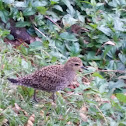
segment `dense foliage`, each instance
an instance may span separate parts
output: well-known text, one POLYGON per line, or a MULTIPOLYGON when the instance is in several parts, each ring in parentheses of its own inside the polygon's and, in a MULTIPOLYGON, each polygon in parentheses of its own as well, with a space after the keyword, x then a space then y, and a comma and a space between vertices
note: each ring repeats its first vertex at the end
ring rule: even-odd
POLYGON ((52 126, 76 125, 85 126, 89 125, 94 126, 108 125, 113 126, 125 126, 126 124, 126 70, 126 9, 126 0, 87 0, 83 1, 77 0, 30 0, 24 1, 4 0, 0 0, 0 75, 0 125, 4 124, 6 119, 6 124, 11 126, 22 125, 26 124, 29 116, 27 116, 21 111, 17 113, 14 110, 15 102, 25 111, 30 115, 34 113, 35 115, 35 120, 34 125, 39 126, 43 125, 52 126), (21 87, 17 87, 10 85, 6 78, 9 77, 16 77, 28 74, 43 66, 60 63, 64 63, 67 58, 73 56, 80 57, 85 65, 88 66, 88 70, 78 74, 77 80, 78 86, 75 84, 74 88, 69 88, 61 92, 61 94, 57 93, 57 99, 56 106, 54 106, 50 103, 51 99, 49 99, 48 93, 38 92, 38 96, 45 100, 38 104, 32 102, 33 89, 21 87), (19 40, 12 34, 13 26, 10 20, 13 20, 17 28, 26 28, 27 32, 34 41, 29 44, 24 42, 13 47, 19 40))

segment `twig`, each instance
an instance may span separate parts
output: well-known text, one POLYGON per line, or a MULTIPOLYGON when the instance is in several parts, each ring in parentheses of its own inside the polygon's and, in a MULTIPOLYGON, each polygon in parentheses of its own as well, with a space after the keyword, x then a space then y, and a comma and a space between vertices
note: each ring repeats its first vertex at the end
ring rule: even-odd
POLYGON ((55 24, 59 29, 62 29, 60 26, 47 16, 45 16, 45 17, 55 24))
POLYGON ((105 121, 106 125, 108 125, 108 124, 107 120, 105 116, 102 112, 98 107, 96 104, 95 106, 101 114, 105 121))
POLYGON ((109 45, 115 46, 115 43, 111 41, 108 41, 106 42, 97 50, 96 55, 97 56, 101 49, 102 48, 106 45, 108 44, 109 45))
POLYGON ((122 73, 126 73, 126 71, 120 70, 99 70, 97 71, 104 72, 111 72, 122 73))
POLYGON ((37 31, 46 38, 48 37, 37 28, 34 26, 33 26, 36 31, 37 31))

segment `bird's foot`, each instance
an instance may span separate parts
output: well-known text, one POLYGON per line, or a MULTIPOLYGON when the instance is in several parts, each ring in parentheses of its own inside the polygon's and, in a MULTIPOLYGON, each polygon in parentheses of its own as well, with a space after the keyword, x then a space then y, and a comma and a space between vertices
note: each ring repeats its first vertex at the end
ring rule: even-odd
POLYGON ((40 101, 35 97, 33 97, 33 101, 37 103, 40 101))
POLYGON ((36 90, 34 90, 33 100, 37 103, 40 101, 36 98, 36 90))

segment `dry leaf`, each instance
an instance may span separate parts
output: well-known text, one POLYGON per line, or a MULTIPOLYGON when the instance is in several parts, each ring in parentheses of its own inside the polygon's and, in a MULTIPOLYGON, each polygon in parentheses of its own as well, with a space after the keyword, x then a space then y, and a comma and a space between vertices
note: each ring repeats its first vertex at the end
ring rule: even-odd
POLYGON ((116 44, 115 43, 111 41, 107 41, 107 42, 102 45, 105 45, 107 44, 115 46, 116 44))
POLYGON ((105 42, 97 51, 96 54, 97 56, 100 51, 103 46, 104 48, 104 45, 108 45, 106 44, 115 46, 116 44, 115 43, 111 41, 109 41, 105 42))
POLYGON ((76 81, 75 80, 72 84, 74 87, 75 88, 79 87, 80 84, 76 81))
MULTIPOLYGON (((4 110, 0 108, 0 113, 4 110)), ((0 114, 0 115, 2 115, 0 114)))
POLYGON ((88 78, 84 77, 83 76, 82 81, 85 85, 90 85, 90 80, 89 82, 88 78))
POLYGON ((112 94, 111 99, 115 99, 116 97, 117 96, 113 95, 112 94))
POLYGON ((58 119, 60 120, 64 120, 63 116, 61 115, 60 114, 58 119))
POLYGON ((26 125, 24 126, 33 126, 35 121, 35 115, 33 113, 29 118, 26 125))
POLYGON ((82 106, 82 108, 80 110, 81 113, 86 113, 88 110, 88 108, 84 106, 82 106))
POLYGON ((3 70, 5 68, 5 64, 4 64, 1 66, 1 70, 3 70))
POLYGON ((51 103, 52 107, 56 108, 57 107, 56 103, 52 102, 51 103))
POLYGON ((8 126, 9 124, 7 123, 9 123, 7 119, 4 119, 1 123, 0 121, 0 125, 3 126, 8 126))
POLYGON ((73 89, 75 88, 74 85, 69 85, 68 88, 73 89))
POLYGON ((44 116, 44 111, 42 110, 41 109, 40 114, 43 118, 44 116))
POLYGON ((70 122, 67 122, 67 125, 72 125, 72 122, 68 121, 70 122))
POLYGON ((27 115, 28 117, 28 113, 20 107, 19 106, 16 102, 14 105, 16 105, 12 108, 15 113, 19 114, 20 111, 22 111, 26 117, 27 115))
POLYGON ((12 108, 14 112, 18 114, 22 109, 19 107, 17 103, 14 103, 15 106, 12 108))
POLYGON ((80 115, 81 119, 85 122, 87 122, 87 118, 88 119, 86 115, 87 114, 80 113, 80 115))
POLYGON ((83 40, 84 44, 88 44, 89 42, 85 40, 83 40))

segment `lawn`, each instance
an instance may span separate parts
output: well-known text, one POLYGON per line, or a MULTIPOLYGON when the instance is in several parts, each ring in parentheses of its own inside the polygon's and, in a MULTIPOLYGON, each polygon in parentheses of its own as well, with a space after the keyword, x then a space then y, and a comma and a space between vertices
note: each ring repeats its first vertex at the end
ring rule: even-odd
POLYGON ((126 124, 126 19, 125 11, 126 5, 126 0, 88 0, 83 1, 75 0, 42 0, 22 1, 4 0, 0 2, 0 126, 125 126, 126 124), (16 86, 10 83, 6 78, 17 78, 34 72, 45 66, 57 64, 63 64, 71 57, 79 57, 82 59, 83 63, 88 69, 88 71, 84 70, 77 72, 77 75, 74 81, 65 89, 56 93, 57 96, 55 104, 50 97, 52 94, 42 91, 37 91, 37 98, 41 101, 37 103, 33 100, 34 89, 21 86, 16 86))

